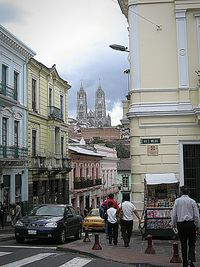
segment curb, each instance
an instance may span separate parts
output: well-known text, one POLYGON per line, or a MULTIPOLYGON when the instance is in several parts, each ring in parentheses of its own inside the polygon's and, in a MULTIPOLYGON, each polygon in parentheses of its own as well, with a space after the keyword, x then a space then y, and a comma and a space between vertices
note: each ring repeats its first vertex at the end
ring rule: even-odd
POLYGON ((169 267, 169 265, 161 265, 156 263, 142 262, 136 263, 138 262, 132 262, 112 259, 109 257, 104 256, 102 255, 98 255, 91 252, 83 251, 71 248, 65 248, 61 246, 58 246, 56 249, 56 250, 61 251, 71 252, 76 253, 87 256, 95 258, 97 258, 112 261, 110 262, 115 262, 125 264, 129 264, 135 266, 156 267, 169 267))

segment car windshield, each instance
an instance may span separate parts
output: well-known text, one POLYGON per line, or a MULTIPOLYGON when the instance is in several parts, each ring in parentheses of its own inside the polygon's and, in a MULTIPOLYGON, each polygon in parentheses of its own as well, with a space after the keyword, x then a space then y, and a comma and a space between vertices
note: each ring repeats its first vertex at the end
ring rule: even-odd
POLYGON ((60 217, 64 215, 64 213, 65 207, 63 206, 39 206, 41 207, 37 207, 33 209, 30 213, 30 215, 40 215, 51 216, 60 217))
POLYGON ((95 210, 91 210, 89 214, 89 216, 99 216, 99 210, 97 209, 95 210))

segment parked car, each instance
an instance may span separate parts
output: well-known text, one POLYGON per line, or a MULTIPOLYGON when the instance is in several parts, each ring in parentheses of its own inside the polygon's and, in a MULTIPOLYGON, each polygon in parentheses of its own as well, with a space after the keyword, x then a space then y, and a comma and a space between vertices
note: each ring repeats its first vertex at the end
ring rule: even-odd
POLYGON ((23 243, 27 239, 49 239, 61 244, 65 242, 66 237, 73 236, 77 239, 81 238, 82 228, 82 217, 76 213, 75 209, 71 205, 51 204, 44 204, 36 207, 27 215, 18 220, 15 225, 15 238, 18 243, 23 243))
POLYGON ((83 230, 87 229, 90 230, 104 230, 105 228, 105 223, 104 219, 101 218, 99 214, 99 209, 95 208, 97 209, 92 209, 89 213, 84 219, 83 224, 83 230))

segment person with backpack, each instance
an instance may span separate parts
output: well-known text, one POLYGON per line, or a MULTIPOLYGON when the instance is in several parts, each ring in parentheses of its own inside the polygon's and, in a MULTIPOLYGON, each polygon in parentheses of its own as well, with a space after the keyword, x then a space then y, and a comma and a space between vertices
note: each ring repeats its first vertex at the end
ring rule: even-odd
POLYGON ((118 209, 118 204, 116 200, 114 198, 114 194, 112 193, 110 193, 107 198, 107 199, 103 201, 99 209, 99 213, 101 218, 104 219, 105 223, 105 231, 107 239, 108 237, 108 230, 107 215, 108 203, 111 202, 113 203, 113 209, 114 207, 117 211, 118 209))

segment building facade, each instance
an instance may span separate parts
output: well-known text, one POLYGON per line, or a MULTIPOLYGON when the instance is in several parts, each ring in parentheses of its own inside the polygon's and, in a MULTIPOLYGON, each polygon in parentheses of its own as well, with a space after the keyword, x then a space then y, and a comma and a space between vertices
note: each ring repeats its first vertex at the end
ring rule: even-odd
POLYGON ((5 202, 7 206, 19 202, 25 205, 28 200, 28 162, 27 158, 28 154, 27 127, 27 119, 28 115, 27 110, 27 96, 26 69, 27 61, 36 54, 33 51, 0 25, 0 106, 0 201, 5 202))
POLYGON ((29 182, 29 204, 54 203, 69 203, 69 195, 68 174, 71 170, 70 161, 68 155, 68 126, 67 122, 68 118, 68 90, 71 88, 67 81, 63 80, 58 73, 55 65, 49 68, 32 58, 28 64, 28 132, 29 182))
POLYGON ((97 145, 91 146, 86 145, 83 138, 79 143, 75 142, 70 144, 69 148, 70 156, 72 164, 72 170, 69 176, 70 200, 72 205, 76 208, 78 207, 82 212, 86 206, 86 209, 98 207, 111 191, 115 195, 116 199, 119 191, 117 181, 117 164, 119 160, 117 156, 116 150, 112 148, 108 148, 102 145, 97 145))
POLYGON ((101 87, 100 85, 98 88, 95 94, 95 107, 94 111, 91 110, 90 109, 88 113, 87 104, 87 95, 82 85, 82 83, 80 89, 77 93, 77 116, 76 118, 78 122, 83 123, 84 123, 89 126, 100 127, 107 127, 111 126, 111 119, 110 114, 106 115, 106 110, 105 93, 101 87))
POLYGON ((147 1, 141 0, 118 0, 122 12, 128 20, 130 41, 129 48, 130 52, 129 56, 130 62, 130 85, 129 98, 124 103, 124 110, 126 114, 123 119, 127 122, 126 118, 129 118, 130 131, 131 153, 132 198, 138 209, 143 210, 144 192, 144 180, 146 174, 160 174, 174 173, 180 184, 181 185, 185 184, 189 186, 191 192, 191 196, 200 202, 200 125, 199 121, 200 103, 200 84, 199 80, 200 68, 200 2, 197 0, 159 0, 151 0, 147 1))
POLYGON ((90 207, 96 207, 101 204, 102 196, 102 179, 101 164, 101 160, 102 156, 95 151, 95 150, 84 145, 81 146, 77 144, 70 144, 69 149, 70 157, 72 166, 72 170, 69 175, 69 184, 70 198, 70 202, 75 208, 79 208, 82 212, 85 207, 89 210, 90 207))

